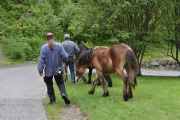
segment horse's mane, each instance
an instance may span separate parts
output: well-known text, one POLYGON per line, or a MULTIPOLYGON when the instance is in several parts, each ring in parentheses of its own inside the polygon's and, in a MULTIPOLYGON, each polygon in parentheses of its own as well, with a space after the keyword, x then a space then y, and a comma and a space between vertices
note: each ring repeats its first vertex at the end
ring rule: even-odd
POLYGON ((86 65, 90 64, 92 56, 93 50, 94 49, 90 48, 89 49, 82 51, 79 56, 78 60, 78 64, 81 65, 86 65))
POLYGON ((79 47, 80 51, 84 50, 88 50, 89 48, 82 42, 80 42, 79 47))

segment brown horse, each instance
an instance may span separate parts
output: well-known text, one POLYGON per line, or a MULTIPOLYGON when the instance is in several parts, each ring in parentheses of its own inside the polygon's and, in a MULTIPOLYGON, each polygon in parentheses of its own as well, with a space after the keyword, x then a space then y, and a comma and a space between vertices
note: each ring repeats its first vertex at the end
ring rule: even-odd
MULTIPOLYGON (((119 77, 121 77, 123 81, 123 97, 126 102, 128 99, 133 97, 132 88, 135 88, 136 84, 136 78, 138 70, 138 66, 136 57, 132 49, 127 45, 122 43, 123 44, 114 45, 111 47, 98 47, 90 50, 80 55, 76 65, 77 69, 76 68, 77 76, 79 79, 85 72, 86 68, 91 67, 96 69, 96 75, 97 78, 101 78, 101 83, 104 93, 103 91, 103 96, 108 96, 109 94, 107 87, 107 82, 104 77, 106 75, 112 73, 117 73, 119 77)), ((90 91, 89 90, 89 94, 94 94, 96 85, 97 85, 97 79, 95 79, 92 84, 92 87, 90 91)))

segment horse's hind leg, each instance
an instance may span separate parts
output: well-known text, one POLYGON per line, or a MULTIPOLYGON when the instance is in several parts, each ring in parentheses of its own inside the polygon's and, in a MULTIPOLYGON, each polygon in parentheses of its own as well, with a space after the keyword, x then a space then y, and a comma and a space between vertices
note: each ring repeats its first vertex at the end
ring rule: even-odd
POLYGON ((134 71, 134 69, 133 71, 130 67, 128 70, 128 74, 129 88, 129 95, 128 93, 129 98, 133 98, 133 93, 132 88, 136 88, 135 87, 137 83, 136 82, 136 77, 134 71))
POLYGON ((117 69, 116 71, 120 78, 121 77, 123 81, 123 97, 124 101, 128 101, 129 95, 128 96, 129 90, 128 76, 127 73, 125 69, 117 69))
POLYGON ((129 87, 128 80, 126 79, 124 80, 123 81, 123 97, 124 101, 128 101, 129 97, 129 93, 128 95, 129 91, 129 87))
POLYGON ((133 98, 133 94, 131 85, 129 85, 129 92, 128 96, 129 98, 133 98))
POLYGON ((133 88, 131 81, 132 78, 131 74, 128 73, 128 90, 129 88, 128 92, 128 96, 129 98, 133 98, 132 86, 133 88))

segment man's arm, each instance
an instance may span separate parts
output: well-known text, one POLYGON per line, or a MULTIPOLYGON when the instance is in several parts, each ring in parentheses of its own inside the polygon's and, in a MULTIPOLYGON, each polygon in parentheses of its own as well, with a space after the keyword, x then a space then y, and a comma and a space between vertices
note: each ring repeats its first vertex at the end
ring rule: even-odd
POLYGON ((59 45, 60 50, 60 54, 63 59, 64 62, 67 62, 68 60, 68 55, 66 51, 65 51, 63 46, 61 45, 59 45))
POLYGON ((42 46, 40 53, 40 56, 38 66, 38 71, 41 76, 42 76, 44 68, 45 68, 45 61, 46 55, 45 50, 42 46))

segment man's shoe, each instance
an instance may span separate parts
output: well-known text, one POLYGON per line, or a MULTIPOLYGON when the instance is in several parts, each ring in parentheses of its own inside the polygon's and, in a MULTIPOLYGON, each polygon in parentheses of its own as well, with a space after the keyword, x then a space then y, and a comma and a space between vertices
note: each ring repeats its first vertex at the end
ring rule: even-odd
POLYGON ((63 99, 66 105, 69 105, 70 104, 70 100, 65 96, 62 96, 63 99))
POLYGON ((50 98, 50 100, 49 104, 51 104, 51 105, 56 103, 56 99, 54 98, 50 98))

